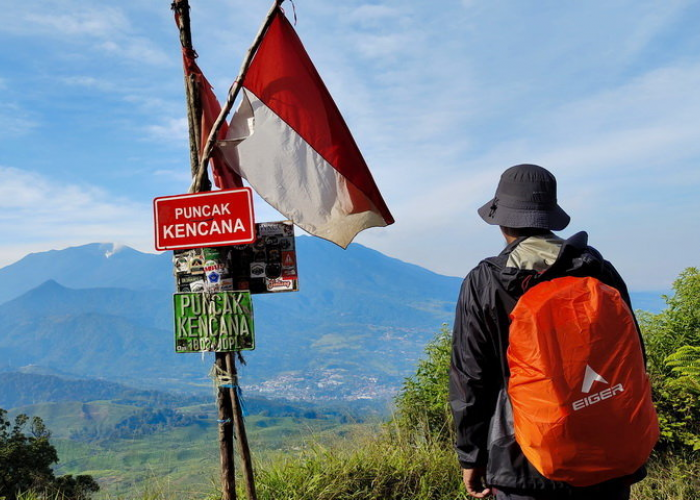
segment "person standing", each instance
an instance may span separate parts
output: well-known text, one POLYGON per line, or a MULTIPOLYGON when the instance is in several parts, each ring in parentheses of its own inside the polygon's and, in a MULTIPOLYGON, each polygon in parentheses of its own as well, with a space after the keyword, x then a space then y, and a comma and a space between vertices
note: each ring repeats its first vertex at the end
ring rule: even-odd
POLYGON ((506 243, 505 248, 496 256, 482 260, 464 279, 458 300, 454 326, 452 356, 450 372, 450 401, 456 433, 456 450, 467 492, 473 497, 484 498, 492 493, 498 500, 549 500, 570 499, 625 500, 629 498, 631 484, 642 479, 646 475, 644 467, 632 474, 587 487, 574 487, 564 482, 547 479, 528 462, 514 437, 512 410, 506 391, 508 372, 507 354, 510 314, 532 278, 545 272, 552 276, 590 276, 618 290, 623 300, 632 308, 625 283, 613 266, 588 244, 588 235, 582 231, 565 240, 553 233, 567 227, 571 218, 558 204, 556 178, 547 170, 537 165, 523 164, 508 168, 501 176, 494 198, 477 211, 487 224, 499 226, 506 243))

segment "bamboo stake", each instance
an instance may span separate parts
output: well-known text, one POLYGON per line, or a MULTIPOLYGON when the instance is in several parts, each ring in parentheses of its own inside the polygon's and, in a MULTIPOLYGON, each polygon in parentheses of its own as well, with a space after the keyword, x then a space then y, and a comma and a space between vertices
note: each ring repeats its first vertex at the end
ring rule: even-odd
POLYGON ((232 378, 232 386, 230 390, 230 399, 232 404, 233 414, 233 421, 236 434, 236 440, 238 444, 238 449, 241 459, 241 464, 246 492, 247 500, 257 500, 251 454, 244 422, 241 405, 237 389, 238 379, 234 356, 229 351, 226 355, 227 370, 232 378))
MULTIPOLYGON (((231 423, 233 419, 232 405, 229 392, 218 387, 217 400, 219 427, 218 434, 221 470, 222 500, 236 500, 235 481, 235 472, 233 448, 233 429, 231 423)), ((201 130, 201 110, 198 85, 194 75, 188 76, 185 71, 185 82, 190 151, 190 160, 192 176, 199 179, 197 191, 210 189, 211 185, 206 176, 206 172, 197 176, 198 172, 201 130)), ((189 7, 188 0, 174 0, 171 7, 178 15, 181 46, 184 50, 193 51, 190 24, 189 7)), ((226 357, 216 352, 215 363, 220 372, 226 371, 226 357)))
MULTIPOLYGON (((221 387, 217 387, 217 394, 218 417, 219 421, 218 435, 220 454, 220 477, 222 493, 222 500, 236 500, 234 454, 233 445, 234 435, 232 423, 233 417, 231 397, 230 392, 221 387)), ((217 373, 225 373, 227 364, 226 354, 217 352, 215 355, 215 362, 217 373)))
POLYGON ((218 133, 221 127, 232 107, 237 97, 246 74, 254 55, 261 43, 267 30, 272 22, 274 15, 280 7, 284 0, 275 0, 258 32, 253 43, 249 49, 239 71, 239 74, 231 86, 227 99, 219 115, 213 125, 206 142, 201 156, 198 169, 194 177, 195 178, 189 192, 198 192, 206 174, 206 167, 214 147, 218 133))

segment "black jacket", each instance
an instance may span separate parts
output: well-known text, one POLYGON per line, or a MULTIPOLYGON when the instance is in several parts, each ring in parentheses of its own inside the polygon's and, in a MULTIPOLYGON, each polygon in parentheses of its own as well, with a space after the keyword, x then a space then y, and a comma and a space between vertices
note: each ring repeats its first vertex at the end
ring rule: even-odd
MULTIPOLYGON (((463 468, 486 467, 486 482, 492 486, 525 490, 568 489, 567 484, 546 479, 532 467, 522 453, 514 437, 511 408, 504 388, 509 375, 506 354, 508 345, 509 315, 526 288, 538 282, 564 276, 594 277, 618 290, 629 306, 630 300, 625 283, 611 264, 603 259, 599 252, 587 245, 588 234, 581 232, 564 241, 556 261, 543 273, 506 266, 510 253, 526 238, 521 238, 510 244, 497 256, 483 260, 464 280, 458 301, 454 326, 452 362, 450 373, 450 400, 455 423, 457 456, 463 468)), ((630 482, 644 478, 642 471, 623 480, 630 482)))

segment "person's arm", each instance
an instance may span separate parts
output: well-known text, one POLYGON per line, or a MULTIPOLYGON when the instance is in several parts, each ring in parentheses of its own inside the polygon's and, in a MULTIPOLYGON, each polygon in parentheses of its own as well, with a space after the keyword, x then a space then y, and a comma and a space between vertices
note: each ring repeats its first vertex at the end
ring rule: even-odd
POLYGON ((463 471, 463 478, 469 494, 478 498, 488 495, 489 490, 483 482, 486 464, 488 460, 487 438, 489 424, 494 411, 498 389, 500 364, 496 357, 489 328, 494 328, 493 322, 488 320, 488 314, 483 308, 483 293, 488 289, 487 285, 488 274, 477 268, 469 274, 463 283, 458 301, 453 333, 453 343, 450 376, 450 400, 456 435, 456 452, 463 471))

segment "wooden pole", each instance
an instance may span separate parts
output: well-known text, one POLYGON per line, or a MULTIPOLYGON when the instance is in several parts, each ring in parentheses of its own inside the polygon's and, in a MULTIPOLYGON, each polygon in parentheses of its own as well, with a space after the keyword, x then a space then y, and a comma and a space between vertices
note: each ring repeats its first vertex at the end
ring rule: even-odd
MULTIPOLYGON (((230 391, 225 390, 219 382, 218 376, 215 380, 217 384, 218 430, 218 435, 220 454, 220 475, 222 494, 222 500, 236 500, 234 453, 233 445, 234 435, 232 404, 230 391)), ((227 364, 226 353, 217 353, 215 355, 216 374, 225 373, 227 364)))
MULTIPOLYGON (((201 132, 201 109, 199 109, 199 104, 197 83, 193 75, 188 75, 185 70, 184 75, 186 95, 188 126, 190 150, 190 160, 193 178, 197 173, 197 167, 199 164, 199 151, 201 132)), ((181 44, 184 50, 193 51, 190 24, 189 5, 187 0, 175 0, 172 5, 172 9, 176 12, 177 16, 181 44)))
POLYGON ((252 460, 243 417, 241 404, 237 388, 238 384, 237 370, 233 353, 228 352, 226 355, 226 362, 227 370, 232 379, 232 386, 230 392, 230 398, 232 403, 234 428, 236 432, 236 440, 238 444, 238 449, 241 459, 241 464, 246 492, 247 500, 257 500, 254 478, 254 473, 252 464, 252 460))
POLYGON ((253 57, 262 42, 264 36, 272 21, 275 14, 284 0, 274 0, 273 4, 268 13, 255 38, 253 43, 249 49, 239 71, 239 74, 229 90, 227 99, 212 127, 204 147, 196 173, 193 173, 194 179, 193 183, 190 189, 191 192, 196 192, 204 181, 206 173, 206 166, 212 153, 216 140, 219 131, 228 114, 233 106, 253 57))
MULTIPOLYGON (((236 500, 235 481, 235 472, 233 448, 233 410, 230 393, 217 384, 217 401, 219 426, 218 435, 220 453, 222 496, 222 500, 236 500)), ((190 151, 190 163, 192 175, 198 179, 197 191, 209 191, 211 187, 206 171, 198 173, 201 130, 201 118, 202 112, 200 104, 198 84, 195 75, 188 75, 185 70, 185 83, 190 151)), ((191 35, 189 9, 188 0, 174 0, 171 7, 175 12, 180 34, 182 49, 194 54, 191 35)), ((226 357, 220 353, 215 354, 215 363, 218 374, 226 371, 226 357)))

